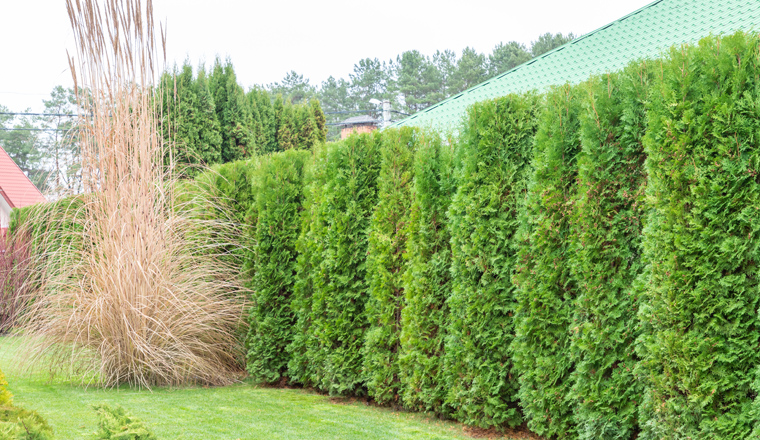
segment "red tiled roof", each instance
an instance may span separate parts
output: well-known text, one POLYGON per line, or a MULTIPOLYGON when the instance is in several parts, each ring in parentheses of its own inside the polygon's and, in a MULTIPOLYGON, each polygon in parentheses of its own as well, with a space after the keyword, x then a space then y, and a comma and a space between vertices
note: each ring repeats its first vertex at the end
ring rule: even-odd
POLYGON ((0 146, 0 195, 8 202, 11 207, 19 208, 38 203, 47 201, 42 194, 15 163, 3 148, 0 146))

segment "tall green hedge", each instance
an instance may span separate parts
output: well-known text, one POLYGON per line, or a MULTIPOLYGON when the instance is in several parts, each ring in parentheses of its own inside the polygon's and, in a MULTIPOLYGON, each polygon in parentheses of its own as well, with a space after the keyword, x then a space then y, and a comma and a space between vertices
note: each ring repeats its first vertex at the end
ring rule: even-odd
POLYGON ((574 308, 574 300, 578 290, 570 271, 570 263, 572 223, 571 218, 576 191, 577 159, 581 149, 580 142, 579 117, 582 108, 581 99, 586 92, 583 85, 575 86, 566 85, 553 88, 548 94, 535 139, 533 165, 535 169, 530 185, 526 212, 519 236, 519 263, 514 280, 519 289, 517 296, 516 332, 512 347, 516 369, 520 381, 519 399, 530 429, 540 435, 561 438, 575 438, 575 426, 571 393, 574 359, 570 352, 570 329, 574 308))
POLYGON ((296 318, 291 307, 296 276, 296 265, 297 259, 296 242, 300 232, 303 197, 303 167, 312 154, 308 152, 291 150, 262 157, 255 181, 254 191, 257 216, 254 247, 253 278, 251 284, 253 295, 249 321, 250 325, 247 340, 247 368, 254 380, 271 383, 280 380, 286 373, 289 357, 286 349, 293 339, 296 318))
POLYGON ((311 363, 310 374, 314 386, 335 395, 364 394, 362 348, 368 323, 365 313, 365 305, 369 295, 367 271, 368 232, 373 210, 377 202, 377 179, 380 169, 381 133, 374 133, 350 137, 342 142, 328 144, 325 161, 324 184, 321 191, 317 215, 323 224, 316 228, 313 239, 319 243, 313 258, 311 282, 312 295, 308 320, 308 331, 305 357, 311 363))
POLYGON ((724 38, 710 37, 693 46, 675 48, 657 69, 658 75, 648 110, 648 131, 645 141, 649 179, 647 195, 653 209, 646 226, 645 248, 652 270, 639 314, 644 329, 641 339, 642 368, 648 383, 643 408, 643 439, 742 439, 748 437, 752 423, 750 409, 755 393, 751 388, 754 370, 760 363, 759 281, 760 215, 760 41, 756 35, 738 34, 724 38))
POLYGON ((381 166, 378 178, 378 202, 373 214, 369 232, 367 271, 370 293, 365 312, 369 324, 364 347, 364 372, 369 396, 381 404, 400 404, 400 373, 398 359, 400 348, 401 314, 404 307, 404 275, 407 269, 406 256, 406 245, 409 233, 409 224, 413 182, 413 162, 418 133, 414 128, 405 127, 398 130, 387 129, 382 135, 381 166))
POLYGON ((629 439, 638 431, 637 414, 643 387, 633 373, 638 361, 634 344, 638 333, 636 279, 643 272, 642 251, 642 220, 645 214, 644 192, 646 187, 645 156, 642 140, 646 127, 645 104, 650 81, 651 64, 636 62, 621 72, 591 79, 581 115, 581 138, 583 150, 579 159, 578 194, 570 239, 573 247, 568 263, 577 282, 577 295, 571 331, 572 336, 570 352, 577 356, 574 376, 575 416, 579 438, 587 440, 606 439, 629 439))
POLYGON ((446 414, 448 410, 445 404, 447 389, 445 369, 443 364, 445 339, 448 320, 448 307, 446 302, 451 288, 451 258, 450 235, 446 213, 456 189, 456 180, 454 174, 453 143, 444 144, 438 134, 420 132, 414 160, 414 177, 407 252, 409 262, 404 277, 405 306, 401 311, 401 350, 399 354, 400 379, 402 384, 402 399, 405 406, 410 409, 446 414))
POLYGON ((315 147, 311 160, 305 165, 303 181, 304 185, 304 197, 299 236, 296 244, 297 258, 293 300, 291 306, 296 319, 293 341, 287 348, 290 358, 288 364, 288 374, 292 382, 310 386, 316 386, 315 364, 309 356, 317 350, 317 340, 311 329, 312 311, 311 307, 314 290, 314 280, 319 278, 318 268, 324 248, 322 239, 326 234, 326 221, 322 207, 322 195, 325 182, 328 146, 322 144, 315 147))
POLYGON ((512 372, 512 357, 508 347, 513 337, 513 318, 515 305, 514 288, 511 279, 515 267, 517 251, 513 238, 518 227, 518 213, 524 201, 531 169, 530 164, 541 98, 534 94, 508 96, 479 103, 470 108, 461 146, 461 166, 458 190, 452 201, 449 213, 451 233, 452 261, 452 291, 449 299, 450 319, 448 342, 446 346, 446 365, 449 375, 449 401, 458 420, 468 424, 483 427, 517 426, 522 420, 517 404, 517 382, 512 372))

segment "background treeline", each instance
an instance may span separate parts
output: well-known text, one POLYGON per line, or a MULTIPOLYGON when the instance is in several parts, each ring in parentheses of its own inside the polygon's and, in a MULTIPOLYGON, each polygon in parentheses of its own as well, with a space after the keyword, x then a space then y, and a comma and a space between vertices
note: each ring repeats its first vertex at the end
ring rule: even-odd
POLYGON ((264 89, 255 87, 246 92, 238 83, 232 64, 217 59, 209 74, 201 66, 194 75, 191 65, 187 64, 163 75, 159 87, 159 97, 162 110, 161 131, 166 138, 173 140, 173 156, 178 163, 191 166, 198 164, 210 165, 229 162, 268 153, 293 149, 311 149, 315 144, 325 141, 326 131, 325 116, 316 98, 295 104, 280 94, 272 95, 264 89))
MULTIPOLYGON (((165 118, 162 129, 165 135, 174 134, 177 143, 173 155, 182 166, 223 163, 255 155, 294 148, 307 148, 326 137, 335 141, 339 136, 339 128, 330 125, 360 114, 357 110, 379 110, 369 103, 370 99, 390 100, 394 111, 409 114, 414 113, 564 44, 574 39, 574 35, 545 33, 528 47, 518 42, 500 43, 487 55, 468 47, 459 56, 451 50, 436 51, 431 57, 414 50, 405 52, 386 62, 375 58, 366 58, 358 61, 348 79, 331 77, 316 86, 294 71, 289 72, 282 81, 266 85, 257 85, 247 90, 238 83, 232 62, 217 60, 208 72, 202 65, 195 70, 187 63, 164 74, 161 80, 161 101, 165 118)), ((61 115, 78 113, 74 91, 57 85, 44 102, 43 116, 22 116, 6 115, 10 110, 0 105, 0 144, 38 187, 47 194, 62 195, 81 192, 75 118, 61 115)))
MULTIPOLYGON (((567 35, 547 33, 542 35, 528 47, 521 43, 513 41, 496 45, 490 53, 484 54, 468 46, 459 55, 451 50, 439 50, 430 55, 414 50, 404 52, 393 59, 382 61, 377 58, 364 58, 355 64, 349 78, 330 77, 318 85, 310 84, 308 79, 294 71, 287 73, 283 80, 266 86, 270 93, 282 95, 296 104, 315 96, 321 103, 330 123, 336 123, 345 119, 353 114, 333 113, 375 108, 369 103, 369 99, 390 100, 393 110, 408 114, 415 113, 560 46, 576 38, 572 33, 567 35)), ((330 139, 336 139, 337 129, 330 132, 330 139)), ((393 119, 402 119, 402 115, 395 115, 393 119)))
POLYGON ((367 396, 383 404, 434 413, 480 427, 502 429, 522 425, 547 438, 616 439, 749 438, 758 424, 757 372, 760 361, 760 326, 757 263, 760 259, 760 148, 756 134, 760 128, 760 37, 738 34, 673 49, 664 59, 635 62, 622 71, 591 78, 582 84, 557 86, 543 94, 512 95, 473 105, 456 138, 411 128, 354 136, 340 142, 316 145, 311 151, 285 151, 249 161, 225 164, 206 176, 223 198, 232 199, 244 217, 248 247, 244 265, 253 295, 246 342, 249 372, 256 381, 301 384, 336 395, 367 396))

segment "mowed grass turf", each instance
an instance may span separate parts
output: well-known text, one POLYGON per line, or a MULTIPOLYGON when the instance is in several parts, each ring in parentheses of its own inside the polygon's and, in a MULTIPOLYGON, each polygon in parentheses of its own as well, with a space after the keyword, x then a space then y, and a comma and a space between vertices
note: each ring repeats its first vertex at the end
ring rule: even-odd
POLYGON ((146 422, 159 439, 333 439, 471 439, 459 424, 442 421, 422 415, 369 406, 360 402, 336 403, 334 399, 304 390, 262 388, 248 383, 216 388, 156 388, 151 391, 128 388, 112 389, 83 388, 61 379, 52 379, 45 373, 27 374, 16 368, 13 360, 18 354, 19 338, 0 337, 0 367, 5 373, 16 404, 39 412, 55 430, 56 440, 88 438, 95 431, 97 422, 92 405, 98 403, 119 404, 136 417, 146 422))

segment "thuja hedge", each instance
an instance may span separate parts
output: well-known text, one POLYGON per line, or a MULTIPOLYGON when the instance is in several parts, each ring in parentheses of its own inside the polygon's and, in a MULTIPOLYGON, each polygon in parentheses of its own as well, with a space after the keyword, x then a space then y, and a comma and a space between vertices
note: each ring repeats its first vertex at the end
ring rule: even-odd
MULTIPOLYGON (((308 322, 304 357, 309 361, 309 384, 335 395, 366 394, 366 388, 363 376, 363 345, 368 322, 365 307, 369 294, 367 269, 368 229, 377 200, 377 179, 380 171, 382 134, 376 133, 349 137, 344 141, 328 145, 325 150, 323 184, 320 191, 316 215, 321 223, 307 239, 316 241, 311 265, 298 267, 310 269, 311 296, 309 307, 300 306, 300 310, 309 316, 298 318, 300 324, 308 322)), ((306 300, 299 295, 299 302, 306 300)))
POLYGON ((652 209, 645 229, 645 249, 651 272, 638 317, 643 325, 641 340, 642 371, 647 383, 642 410, 642 439, 673 439, 678 438, 745 439, 752 429, 751 404, 756 392, 752 390, 753 371, 760 363, 759 281, 760 241, 760 87, 760 41, 756 35, 737 34, 729 37, 703 39, 699 45, 673 49, 659 66, 648 109, 648 129, 644 144, 647 155, 646 167, 649 177, 647 196, 652 209))
POLYGON ((293 339, 295 318, 291 305, 296 277, 296 266, 297 258, 296 243, 301 227, 301 212, 303 201, 303 177, 304 165, 311 156, 311 152, 291 150, 262 157, 256 170, 253 185, 257 218, 254 235, 251 289, 253 293, 250 309, 250 327, 247 340, 247 368, 254 380, 271 383, 278 381, 286 374, 289 359, 286 349, 293 339))
POLYGON ((534 173, 530 186, 525 216, 519 238, 520 244, 518 268, 513 280, 518 287, 515 327, 516 332, 512 347, 516 373, 520 381, 519 398, 530 429, 540 435, 563 438, 575 437, 575 423, 572 415, 574 404, 571 398, 572 374, 575 367, 574 357, 570 351, 570 326, 574 309, 573 302, 577 294, 577 284, 570 271, 570 238, 573 226, 571 219, 576 191, 577 162, 580 151, 580 116, 585 85, 573 86, 567 85, 554 88, 548 93, 536 135, 533 156, 534 173))
POLYGON ((541 99, 535 94, 509 96, 477 104, 468 111, 469 119, 464 131, 459 153, 460 166, 458 188, 449 210, 452 256, 451 272, 452 276, 451 291, 448 301, 450 318, 445 366, 448 376, 448 401, 454 410, 454 417, 467 423, 485 428, 520 425, 522 418, 516 402, 518 385, 512 371, 512 356, 508 349, 513 336, 513 317, 515 309, 514 285, 511 280, 515 266, 517 251, 513 238, 518 228, 518 213, 523 205, 531 172, 530 164, 541 99))
POLYGON ((404 306, 401 311, 401 324, 399 365, 403 405, 410 409, 445 415, 450 412, 446 403, 447 389, 444 349, 449 313, 447 302, 451 287, 451 252, 447 213, 456 185, 453 149, 455 145, 451 142, 443 142, 441 136, 434 133, 420 132, 414 159, 414 177, 408 237, 406 249, 408 264, 404 277, 404 306))
POLYGON ((572 249, 568 263, 577 282, 569 351, 576 356, 573 391, 578 437, 582 439, 629 439, 638 429, 637 414, 642 392, 642 384, 633 373, 638 362, 634 342, 639 333, 636 315, 638 294, 635 284, 643 270, 642 253, 642 220, 645 214, 644 191, 646 187, 645 156, 642 140, 646 126, 645 104, 654 63, 634 63, 621 72, 594 78, 589 82, 580 119, 580 134, 582 150, 578 163, 578 195, 572 220, 574 226, 570 238, 572 249))
POLYGON ((405 257, 410 224, 414 165, 413 161, 418 137, 417 129, 406 127, 399 130, 393 130, 383 134, 380 154, 381 166, 377 184, 378 200, 373 213, 369 231, 367 273, 370 294, 365 311, 369 326, 366 334, 363 357, 365 378, 369 396, 380 404, 398 404, 401 389, 399 362, 401 322, 401 315, 404 304, 404 276, 408 266, 405 257))

